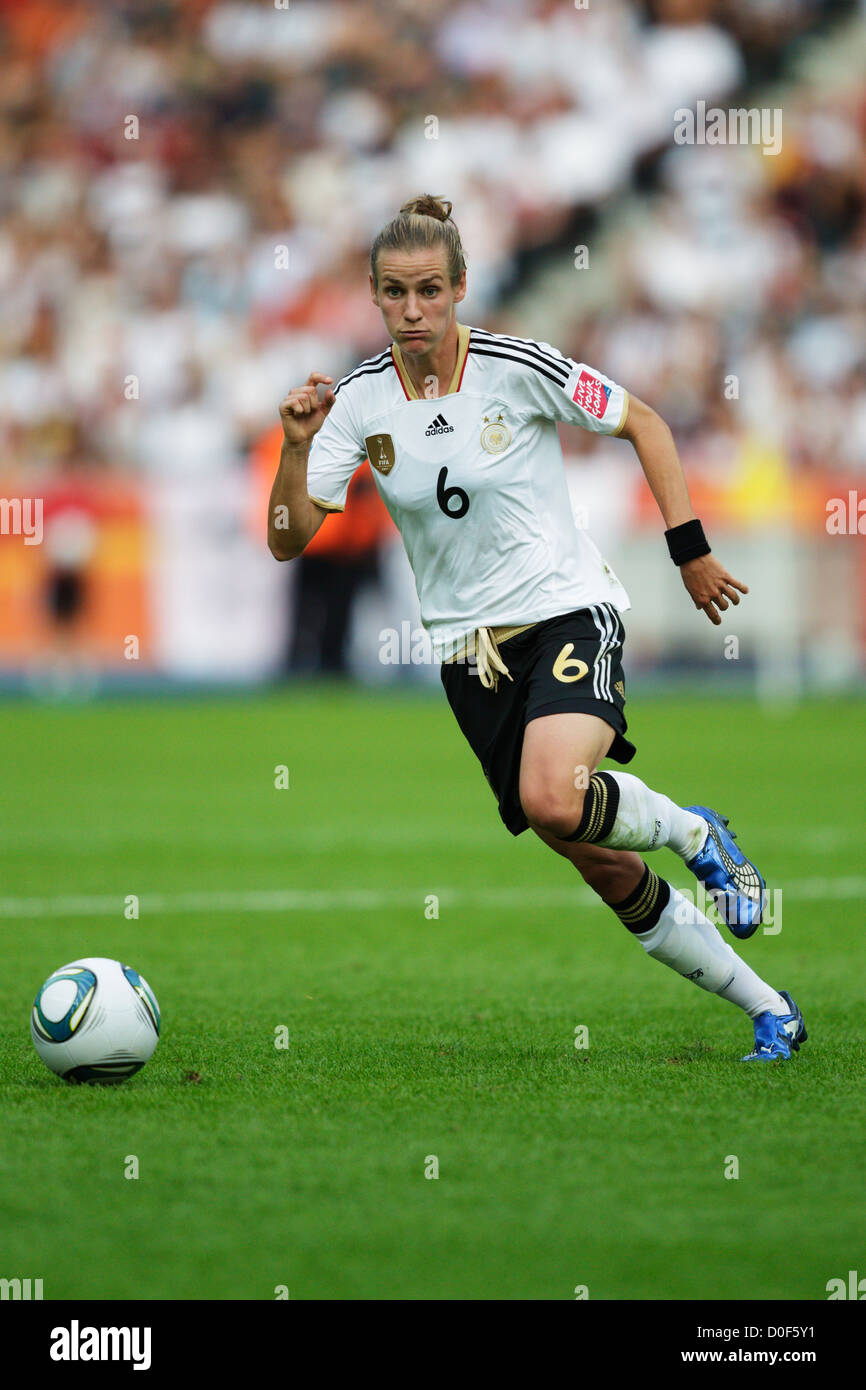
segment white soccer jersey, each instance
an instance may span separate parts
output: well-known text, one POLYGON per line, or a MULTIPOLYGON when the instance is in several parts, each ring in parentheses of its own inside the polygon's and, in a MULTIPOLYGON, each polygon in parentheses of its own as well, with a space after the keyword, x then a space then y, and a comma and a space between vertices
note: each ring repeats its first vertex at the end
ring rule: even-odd
POLYGON ((570 422, 596 433, 617 434, 625 422, 629 397, 624 389, 587 365, 573 361, 548 344, 458 325, 459 347, 456 368, 447 394, 431 399, 417 396, 397 344, 362 363, 335 386, 335 403, 312 444, 308 464, 308 494, 327 510, 343 510, 352 473, 369 456, 379 493, 402 537, 415 578, 422 618, 438 656, 447 660, 475 629, 525 625, 593 604, 609 602, 622 612, 630 606, 626 592, 587 535, 574 523, 556 421, 570 422))

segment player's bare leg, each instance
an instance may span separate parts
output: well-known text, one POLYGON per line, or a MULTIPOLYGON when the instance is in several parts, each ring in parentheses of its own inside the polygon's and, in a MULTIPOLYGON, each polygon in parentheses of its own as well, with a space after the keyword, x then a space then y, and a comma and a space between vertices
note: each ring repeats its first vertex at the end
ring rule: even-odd
MULTIPOLYGON (((613 730, 594 715, 571 713, 541 717, 530 722, 525 731, 520 778, 521 801, 532 830, 553 850, 570 861, 650 955, 704 989, 742 1007, 755 1024, 756 1044, 749 1061, 788 1055, 806 1037, 799 1012, 790 1000, 765 983, 733 950, 699 908, 647 866, 637 853, 554 833, 551 827, 585 822, 591 814, 602 831, 611 817, 592 801, 588 810, 586 791, 592 791, 597 766, 613 739, 613 730)), ((645 789, 650 798, 659 795, 645 789)))
POLYGON ((579 872, 588 886, 609 906, 620 903, 632 894, 644 875, 646 865, 639 855, 630 851, 616 851, 589 844, 576 844, 563 841, 540 829, 534 829, 539 838, 559 855, 569 860, 579 872))
POLYGON ((654 791, 630 773, 595 770, 613 742, 614 730, 595 714, 571 712, 546 715, 529 721, 524 734, 520 776, 520 798, 529 824, 565 841, 592 843, 608 848, 647 851, 668 847, 680 856, 697 878, 707 883, 719 909, 735 937, 750 937, 760 922, 766 897, 764 879, 740 850, 724 819, 706 806, 680 807, 664 794, 654 791))
POLYGON ((601 718, 589 713, 568 712, 537 717, 525 727, 520 774, 520 800, 530 825, 562 839, 597 843, 609 848, 645 851, 668 846, 686 860, 698 852, 707 834, 707 825, 699 815, 676 806, 669 798, 653 791, 628 773, 595 773, 614 740, 614 729, 601 718))

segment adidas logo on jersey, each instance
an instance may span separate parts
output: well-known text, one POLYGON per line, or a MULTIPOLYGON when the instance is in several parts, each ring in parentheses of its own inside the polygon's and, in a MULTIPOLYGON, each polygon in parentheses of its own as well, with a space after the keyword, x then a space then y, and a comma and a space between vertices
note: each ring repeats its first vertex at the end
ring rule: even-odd
POLYGON ((450 432, 454 432, 454 427, 448 424, 441 412, 428 427, 425 432, 426 437, 438 435, 450 432))

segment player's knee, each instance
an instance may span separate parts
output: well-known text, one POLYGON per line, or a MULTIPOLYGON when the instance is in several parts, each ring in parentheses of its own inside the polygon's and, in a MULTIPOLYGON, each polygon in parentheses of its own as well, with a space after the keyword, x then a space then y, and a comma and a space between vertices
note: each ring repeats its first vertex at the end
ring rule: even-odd
POLYGON ((565 838, 573 834, 580 823, 583 807, 584 792, 577 788, 564 791, 557 791, 549 787, 538 786, 528 788, 521 794, 521 803, 528 822, 533 829, 541 830, 558 838, 565 838))

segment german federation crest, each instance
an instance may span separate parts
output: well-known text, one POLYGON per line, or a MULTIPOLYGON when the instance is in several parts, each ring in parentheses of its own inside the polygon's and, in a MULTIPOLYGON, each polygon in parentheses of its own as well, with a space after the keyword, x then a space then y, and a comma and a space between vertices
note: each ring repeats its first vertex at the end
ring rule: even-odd
POLYGON ((511 435, 510 431, 503 421, 501 411, 495 420, 491 421, 489 417, 485 416, 480 438, 481 445, 484 450, 493 454, 503 452, 511 442, 511 435))
POLYGON ((382 434, 364 438, 370 464, 379 472, 384 475, 390 474, 395 462, 395 453, 392 438, 389 434, 382 434))

